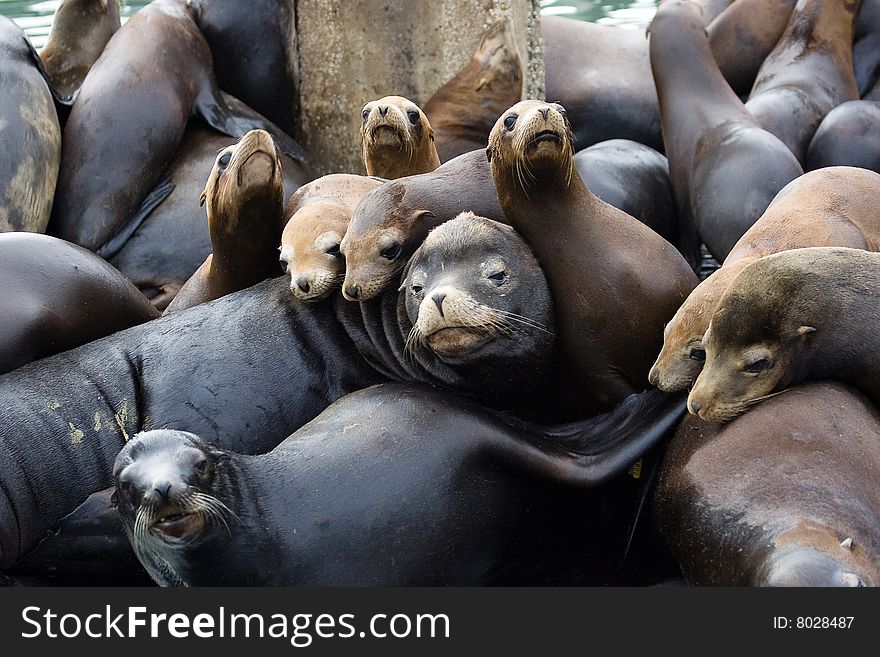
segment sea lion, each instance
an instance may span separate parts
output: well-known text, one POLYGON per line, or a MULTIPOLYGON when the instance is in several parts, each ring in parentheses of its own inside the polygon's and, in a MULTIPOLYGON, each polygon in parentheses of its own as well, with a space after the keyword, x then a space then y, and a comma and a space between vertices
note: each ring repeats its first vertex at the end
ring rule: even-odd
POLYGON ((390 179, 430 172, 441 166, 434 142, 434 132, 426 116, 414 102, 399 96, 388 96, 366 103, 362 111, 363 122, 361 128, 362 149, 367 175, 390 179))
POLYGON ((576 153, 573 160, 578 173, 590 191, 602 200, 634 217, 677 246, 680 240, 677 212, 669 178, 668 160, 662 155, 648 146, 629 140, 616 139, 598 143, 576 153))
MULTIPOLYGON (((115 237, 109 244, 113 249, 103 249, 112 264, 122 271, 161 311, 165 309, 183 285, 195 272, 211 252, 211 238, 204 208, 200 204, 200 196, 219 152, 235 144, 237 140, 214 130, 196 117, 189 122, 180 146, 169 165, 167 177, 150 195, 158 200, 155 208, 145 208, 142 221, 138 226, 130 222, 131 235, 118 235, 120 244, 115 237)), ((313 178, 310 168, 280 152, 279 154, 286 202, 299 187, 313 178)))
POLYGON ((875 251, 880 249, 880 219, 875 211, 880 201, 880 176, 872 172, 852 167, 832 167, 805 174, 783 188, 765 212, 734 246, 724 264, 693 291, 664 329, 664 345, 649 374, 649 381, 663 390, 671 392, 687 388, 696 380, 705 359, 703 336, 722 295, 739 273, 758 258, 785 250, 817 246, 841 246, 875 251))
POLYGON ((694 0, 697 5, 699 5, 704 23, 708 26, 719 16, 733 4, 735 4, 734 0, 694 0))
POLYGON ((211 50, 218 86, 241 100, 290 135, 295 135, 298 83, 296 68, 296 33, 293 5, 289 0, 250 0, 246 2, 218 2, 214 0, 186 0, 187 6, 211 50))
POLYGON ((713 58, 698 6, 685 0, 671 0, 660 5, 649 29, 651 64, 660 100, 662 125, 672 184, 682 223, 696 232, 717 260, 723 261, 735 243, 764 211, 780 189, 804 172, 797 160, 783 142, 762 128, 725 81, 713 58))
POLYGON ((158 317, 159 313, 137 289, 115 269, 97 256, 80 247, 48 236, 29 233, 1 233, 0 238, 0 279, 4 284, 4 294, 0 296, 0 373, 7 372, 31 361, 75 347, 158 317))
POLYGON ((53 17, 51 29, 45 45, 38 53, 55 88, 62 96, 70 97, 78 90, 91 67, 102 53, 108 41, 121 25, 119 0, 62 0, 53 17))
POLYGON ((745 106, 763 127, 784 142, 803 166, 810 141, 823 118, 835 107, 845 101, 859 99, 859 93, 854 74, 852 52, 854 27, 861 0, 799 0, 792 13, 786 30, 773 50, 764 61, 745 106))
POLYGON ((692 417, 685 419, 668 445, 653 500, 654 515, 689 583, 700 585, 744 586, 880 586, 880 528, 876 511, 880 506, 878 475, 880 468, 880 413, 855 390, 835 382, 807 383, 768 400, 726 425, 708 424, 692 417))
POLYGON ((663 150, 657 95, 653 82, 647 44, 644 32, 555 16, 543 16, 541 20, 544 42, 545 74, 545 97, 560 103, 569 111, 575 142, 575 150, 580 150, 598 142, 617 138, 637 141, 658 150, 663 150))
POLYGON ((445 162, 464 153, 484 147, 487 137, 497 117, 502 111, 522 98, 523 82, 525 75, 523 62, 514 39, 509 18, 505 17, 493 24, 487 31, 474 55, 465 67, 438 90, 424 105, 424 110, 435 132, 435 144, 441 161, 445 162))
POLYGON ((97 251, 135 217, 143 219, 136 211, 154 188, 181 141, 190 115, 197 115, 217 131, 238 138, 254 128, 271 132, 281 150, 295 159, 305 161, 304 151, 278 128, 239 101, 220 92, 214 80, 210 50, 186 7, 177 0, 156 0, 139 10, 111 39, 85 79, 64 130, 64 147, 50 233, 97 251))
POLYGON ((545 271, 554 300, 561 350, 572 363, 582 388, 602 406, 611 406, 629 394, 642 389, 650 364, 647 354, 659 346, 659 331, 698 281, 683 258, 672 245, 632 217, 595 197, 574 172, 573 141, 563 106, 532 100, 519 102, 501 115, 491 133, 487 152, 500 203, 511 224, 533 248, 545 271))
POLYGON ((344 297, 351 301, 361 301, 373 298, 393 282, 431 229, 463 212, 469 211, 492 220, 506 222, 498 200, 484 150, 464 154, 444 164, 433 172, 391 181, 365 195, 356 208, 340 247, 346 262, 346 275, 342 289, 344 297))
POLYGON ((880 74, 880 0, 863 0, 857 17, 853 47, 853 59, 855 76, 860 95, 863 98, 875 84, 880 74))
MULTIPOLYGON (((617 478, 645 449, 675 425, 678 409, 667 411, 660 422, 621 427, 614 422, 619 411, 561 428, 545 428, 514 421, 428 386, 384 384, 346 396, 266 455, 244 456, 216 448, 191 433, 169 430, 143 432, 123 447, 115 462, 116 498, 127 533, 141 562, 157 583, 166 586, 230 585, 269 586, 371 586, 607 583, 613 580, 636 499, 631 478, 617 478), (611 480, 606 488, 590 489, 611 480)), ((637 396, 624 406, 641 403, 637 396)))
POLYGON ((806 168, 811 170, 840 165, 853 166, 880 172, 880 102, 866 99, 846 102, 833 109, 823 120, 812 139, 807 153, 806 168))
POLYGON ((246 134, 236 145, 228 147, 219 153, 201 196, 200 203, 206 206, 212 249, 206 260, 180 290, 166 309, 166 313, 182 310, 248 287, 277 274, 274 255, 284 224, 283 189, 280 160, 274 140, 266 131, 254 130, 246 134))
POLYGON ((353 211, 365 194, 382 184, 378 179, 350 174, 332 174, 320 178, 299 188, 287 204, 285 215, 290 217, 282 232, 279 261, 283 273, 290 275, 290 290, 300 301, 319 301, 340 287, 345 275, 345 265, 340 249, 340 244, 349 224, 353 211))
POLYGON ((53 95, 39 64, 39 58, 22 30, 10 19, 0 15, 0 87, 3 91, 0 101, 0 138, 4 151, 0 163, 0 232, 15 231, 44 232, 48 223, 53 203, 61 153, 61 132, 53 95))
POLYGON ((747 97, 753 86, 759 70, 767 57, 774 49, 785 31, 797 0, 737 0, 724 9, 707 27, 710 46, 720 70, 738 96, 747 97))
POLYGON ((854 385, 876 404, 880 402, 880 351, 875 346, 877 322, 880 316, 880 253, 840 247, 816 247, 787 251, 761 258, 744 269, 723 294, 704 337, 705 364, 690 393, 688 403, 689 411, 708 421, 728 421, 759 401, 808 379, 836 379, 854 385))

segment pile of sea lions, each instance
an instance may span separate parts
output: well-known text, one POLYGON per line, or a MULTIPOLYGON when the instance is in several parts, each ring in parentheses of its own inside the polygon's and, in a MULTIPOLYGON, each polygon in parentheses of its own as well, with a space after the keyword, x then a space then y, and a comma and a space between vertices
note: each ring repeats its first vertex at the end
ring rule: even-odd
POLYGON ((7 290, 0 303, 0 577, 5 584, 322 585, 790 585, 867 586, 880 584, 880 364, 877 359, 880 288, 880 150, 874 97, 880 72, 880 3, 872 0, 663 0, 646 34, 549 16, 544 19, 547 100, 522 100, 523 64, 504 19, 491 27, 470 62, 421 106, 392 92, 364 103, 360 140, 366 175, 343 171, 317 177, 295 137, 296 72, 288 69, 290 3, 155 0, 120 27, 118 0, 63 0, 48 45, 38 54, 13 22, 0 18, 0 135, 0 271, 7 290))

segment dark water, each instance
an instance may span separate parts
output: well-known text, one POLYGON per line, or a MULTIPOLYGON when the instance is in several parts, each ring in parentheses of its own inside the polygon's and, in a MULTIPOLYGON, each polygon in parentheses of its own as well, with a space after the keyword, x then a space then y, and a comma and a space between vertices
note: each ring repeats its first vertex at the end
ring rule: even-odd
MULTIPOLYGON (((656 8, 657 0, 632 0, 614 1, 592 0, 541 0, 542 13, 565 16, 578 19, 622 26, 644 27, 650 20, 656 8)), ((48 35, 53 15, 61 0, 0 0, 0 15, 6 15, 14 19, 26 32, 37 48, 42 47, 48 35)), ((145 0, 123 0, 123 17, 129 16, 149 2, 145 0)))

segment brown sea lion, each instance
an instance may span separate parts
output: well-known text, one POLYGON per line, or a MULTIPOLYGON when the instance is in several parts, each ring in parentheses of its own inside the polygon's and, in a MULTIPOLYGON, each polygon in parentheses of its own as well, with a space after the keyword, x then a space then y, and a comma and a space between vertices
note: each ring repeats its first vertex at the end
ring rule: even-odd
POLYGON ((880 253, 842 247, 817 247, 787 251, 760 258, 744 269, 723 294, 703 339, 706 355, 705 364, 690 393, 688 403, 689 411, 708 421, 726 421, 745 411, 755 403, 808 379, 835 379, 854 385, 876 404, 880 403, 880 351, 876 327, 880 318, 880 253))
POLYGON ((367 103, 362 110, 363 123, 361 129, 363 159, 368 175, 391 179, 431 172, 441 165, 434 142, 434 132, 426 116, 416 104, 401 96, 388 96, 367 103))
POLYGON ((288 202, 285 214, 289 219, 281 235, 280 262, 282 271, 290 276, 290 290, 301 301, 319 301, 340 287, 345 275, 345 263, 339 247, 355 208, 365 194, 383 184, 377 179, 351 174, 330 174, 300 187, 288 202))
POLYGON ((91 67, 102 53, 108 41, 121 26, 119 0, 62 0, 53 17, 51 30, 45 45, 38 53, 56 90, 64 96, 71 96, 81 85, 91 67))
MULTIPOLYGON (((128 222, 129 234, 118 234, 108 245, 106 258, 121 271, 161 310, 165 309, 183 285, 195 272, 211 252, 211 239, 204 208, 199 204, 206 178, 216 160, 218 152, 235 144, 237 140, 211 128, 198 118, 192 118, 188 125, 180 146, 168 166, 167 177, 150 195, 158 200, 155 207, 141 207, 142 219, 128 222)), ((310 168, 279 152, 286 201, 299 187, 313 178, 310 168)))
POLYGON ((704 22, 707 26, 713 21, 733 4, 740 0, 693 0, 701 7, 701 14, 704 22))
POLYGON ((488 155, 499 200, 511 224, 534 249, 545 270, 554 299, 561 350, 571 361, 583 388, 595 397, 600 409, 614 404, 629 394, 642 389, 649 368, 651 348, 659 348, 659 332, 697 282, 696 277, 673 246, 637 220, 594 196, 573 170, 573 139, 562 106, 528 99, 513 106, 500 116, 489 138, 488 155))
POLYGON ((513 37, 509 18, 503 18, 489 28, 474 55, 465 67, 437 91, 424 105, 424 110, 435 132, 435 143, 441 161, 447 161, 459 155, 485 146, 487 137, 498 116, 502 111, 522 98, 524 66, 513 37))
POLYGON ((255 130, 248 133, 235 145, 224 149, 218 156, 201 197, 206 207, 212 247, 212 252, 191 278, 184 285, 168 307, 166 313, 182 310, 248 287, 278 274, 275 256, 284 221, 283 190, 280 161, 274 141, 266 131, 255 130))
POLYGON ((841 165, 865 168, 880 173, 880 101, 865 99, 843 103, 829 112, 822 122, 814 135, 807 153, 806 168, 809 170, 841 165))
POLYGON ((792 13, 786 30, 759 70, 746 107, 762 126, 785 143, 801 164, 805 163, 810 141, 823 118, 836 106, 846 101, 860 98, 853 68, 852 49, 855 21, 862 0, 799 0, 792 13))
POLYGON ((723 261, 732 247, 764 211, 780 189, 803 172, 796 158, 779 139, 762 128, 725 81, 713 57, 698 6, 686 0, 671 0, 661 4, 649 29, 652 68, 659 95, 664 138, 672 182, 681 221, 697 232, 716 260, 723 261))
POLYGON ((0 232, 13 231, 44 232, 48 224, 54 197, 61 153, 61 131, 53 96, 40 65, 39 58, 22 30, 10 19, 0 15, 0 137, 3 146, 3 155, 0 159, 0 232))
POLYGON ((741 97, 748 96, 762 63, 772 51, 785 31, 797 0, 735 0, 707 26, 710 45, 720 70, 734 91, 741 97))
POLYGON ((241 102, 219 91, 214 79, 211 52, 185 4, 178 0, 155 0, 136 13, 111 39, 84 81, 64 130, 64 146, 50 232, 58 236, 96 251, 125 229, 157 184, 183 138, 189 117, 196 114, 217 131, 239 138, 251 129, 264 129, 273 135, 281 151, 302 162, 306 154, 289 136, 241 102))
POLYGON ((485 152, 480 150, 461 155, 429 173, 391 181, 365 195, 356 208, 340 247, 346 261, 346 276, 343 286, 343 296, 350 301, 363 301, 374 297, 396 280, 409 258, 431 229, 465 211, 471 211, 480 216, 498 221, 507 222, 498 200, 485 152))
POLYGON ((13 232, 0 234, 0 278, 3 282, 4 292, 0 297, 0 373, 7 372, 31 361, 79 346, 124 329, 157 318, 159 314, 142 294, 119 272, 97 256, 78 246, 44 235, 13 232))
POLYGON ((783 395, 771 398, 729 424, 707 424, 692 416, 684 420, 668 446, 653 500, 654 515, 686 578, 691 584, 731 586, 880 586, 880 528, 877 511, 880 506, 880 419, 877 408, 854 390, 838 383, 818 382, 798 386, 783 395))
POLYGON ((876 251, 880 246, 880 218, 876 211, 880 201, 880 175, 863 169, 848 167, 832 167, 805 174, 788 184, 777 196, 765 212, 737 243, 721 267, 700 284, 688 297, 665 328, 663 347, 649 374, 650 382, 665 391, 684 390, 696 380, 705 359, 703 336, 721 297, 734 279, 751 263, 763 256, 791 249, 819 246, 840 246, 876 251))

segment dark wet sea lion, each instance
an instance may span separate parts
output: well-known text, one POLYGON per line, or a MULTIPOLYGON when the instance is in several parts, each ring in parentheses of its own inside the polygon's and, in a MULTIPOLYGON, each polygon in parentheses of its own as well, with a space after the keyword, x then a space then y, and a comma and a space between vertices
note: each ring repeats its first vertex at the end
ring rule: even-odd
POLYGON ((361 128, 362 152, 367 175, 391 179, 431 172, 440 166, 440 160, 434 142, 434 130, 422 110, 413 102, 400 96, 387 96, 366 104, 362 110, 363 122, 361 128))
POLYGON ((663 148, 657 96, 653 83, 647 45, 643 32, 554 16, 545 16, 541 19, 544 43, 546 98, 560 103, 568 110, 575 139, 575 150, 579 150, 598 142, 617 138, 634 140, 659 150, 663 148))
POLYGON ((763 212, 780 189, 803 172, 796 158, 779 139, 762 128, 725 81, 714 61, 697 4, 684 0, 671 0, 660 6, 649 29, 652 68, 660 100, 663 133, 680 220, 697 232, 715 258, 722 262, 733 246, 763 212))
POLYGON ((22 30, 10 19, 0 15, 0 90, 0 141, 3 145, 3 156, 0 160, 0 232, 15 231, 45 232, 52 208, 61 153, 61 133, 52 93, 40 68, 38 57, 22 30))
POLYGON ((817 247, 787 251, 761 258, 744 269, 728 288, 720 300, 704 337, 705 364, 690 393, 688 403, 690 411, 709 421, 727 421, 764 398, 806 380, 819 379, 836 379, 857 387, 876 404, 880 402, 880 360, 876 327, 880 316, 880 253, 842 247, 817 247))
POLYGON ((855 21, 862 0, 799 0, 792 13, 785 32, 760 69, 746 107, 762 126, 786 144, 803 166, 810 141, 823 118, 836 106, 846 101, 859 99, 859 94, 853 70, 852 47, 855 21))
POLYGON ((656 411, 635 410, 645 402, 636 396, 622 405, 630 422, 620 426, 614 413, 563 427, 545 428, 512 421, 429 386, 385 384, 346 396, 271 452, 260 456, 243 456, 213 447, 191 434, 169 430, 141 433, 122 449, 114 467, 120 513, 137 554, 154 579, 162 585, 200 585, 373 586, 604 583, 614 580, 634 502, 632 479, 612 479, 677 422, 677 407, 656 418, 656 411), (589 488, 610 481, 605 488, 589 488))
POLYGON ((832 167, 805 174, 783 188, 765 212, 737 243, 721 267, 700 284, 688 297, 665 328, 663 347, 649 375, 651 383, 668 392, 686 389, 695 381, 702 368, 705 355, 703 336, 723 293, 742 270, 760 257, 790 249, 820 246, 841 246, 875 251, 880 249, 880 218, 876 211, 880 201, 880 176, 867 170, 851 167, 832 167))
POLYGON ((709 43, 722 74, 739 97, 748 96, 763 62, 776 46, 785 31, 797 0, 735 0, 708 25, 709 43))
POLYGON ((431 229, 467 210, 496 221, 506 221, 498 201, 488 164, 483 149, 458 156, 430 173, 391 181, 368 193, 357 206, 340 247, 346 261, 346 276, 343 286, 343 297, 353 301, 361 301, 373 298, 393 282, 431 229))
POLYGON ((664 156, 648 146, 629 140, 616 139, 598 143, 576 153, 573 158, 575 167, 589 190, 600 199, 634 217, 674 244, 680 241, 676 207, 670 184, 668 162, 664 156))
POLYGON ((863 0, 857 19, 853 47, 853 61, 856 80, 861 97, 865 96, 875 84, 880 74, 880 0, 863 0))
POLYGON ((64 96, 71 96, 81 85, 91 67, 99 57, 110 38, 121 26, 119 0, 62 0, 53 17, 51 29, 45 46, 38 52, 55 88, 64 96))
POLYGON ((653 502, 656 521, 671 547, 688 582, 698 585, 750 586, 880 586, 880 527, 876 510, 880 507, 878 476, 880 469, 880 416, 875 406, 854 390, 838 383, 809 383, 766 401, 727 425, 707 424, 692 416, 684 420, 668 447, 653 502))
POLYGON ((352 174, 329 174, 300 187, 290 199, 286 207, 285 214, 289 218, 282 232, 279 259, 282 271, 290 276, 290 290, 300 301, 317 301, 338 290, 345 275, 345 263, 340 250, 340 244, 349 224, 355 208, 365 194, 382 184, 378 179, 352 174))
POLYGON ((0 297, 0 373, 9 371, 31 361, 75 347, 158 317, 158 313, 141 293, 120 273, 100 258, 80 247, 48 236, 28 233, 2 233, 0 237, 0 278, 3 282, 4 292, 0 297))
POLYGON ((424 112, 428 117, 435 132, 435 142, 441 161, 445 162, 464 153, 484 147, 487 137, 499 113, 522 98, 523 80, 525 76, 523 63, 514 40, 509 19, 504 17, 488 29, 474 55, 465 67, 435 93, 424 105, 424 112))
POLYGON ((305 156, 293 140, 239 101, 220 92, 214 82, 210 51, 189 12, 176 0, 156 0, 140 10, 113 37, 85 79, 64 130, 64 148, 50 232, 96 251, 127 225, 156 183, 181 142, 189 117, 195 113, 220 132, 239 138, 251 129, 262 128, 272 133, 282 151, 298 160, 305 156))
POLYGON ((248 133, 236 144, 219 152, 201 197, 201 202, 206 208, 213 251, 180 290, 165 312, 176 312, 245 288, 277 275, 276 252, 284 225, 283 186, 280 160, 274 140, 266 131, 256 130, 248 133))
POLYGON ((288 0, 250 0, 245 3, 213 0, 187 0, 187 5, 211 50, 218 86, 244 102, 290 135, 294 135, 298 85, 295 55, 296 39, 293 3, 288 0))
POLYGON ((826 167, 844 165, 865 168, 880 173, 880 103, 874 100, 858 100, 844 103, 833 109, 825 118, 814 135, 807 153, 806 168, 810 170, 826 167))
MULTIPOLYGON (((185 282, 191 277, 211 252, 211 241, 205 210, 200 204, 200 196, 219 152, 235 144, 237 140, 212 129, 198 119, 191 119, 179 148, 168 168, 168 180, 159 185, 164 188, 169 182, 172 187, 165 198, 145 215, 143 221, 119 247, 109 261, 126 275, 161 310, 165 309, 185 282)), ((279 152, 286 201, 303 184, 312 178, 313 174, 308 168, 284 154, 279 152)))
POLYGON ((521 101, 500 116, 491 134, 487 151, 500 203, 510 223, 534 249, 545 271, 553 295, 561 351, 572 364, 584 395, 605 409, 644 387, 653 352, 659 347, 662 328, 698 281, 680 254, 668 242, 629 215, 596 198, 574 172, 572 138, 562 106, 536 101, 521 101))

